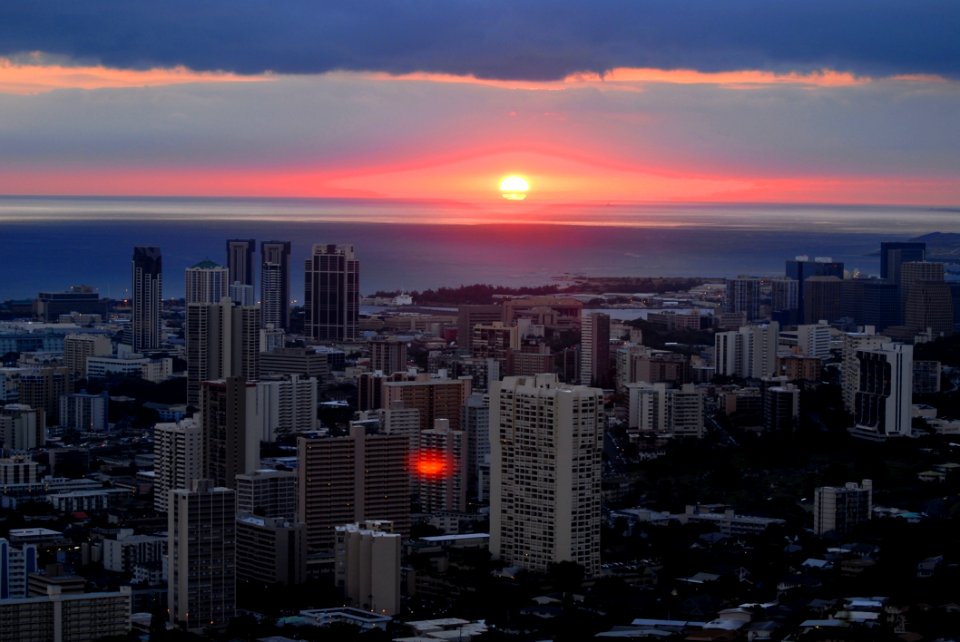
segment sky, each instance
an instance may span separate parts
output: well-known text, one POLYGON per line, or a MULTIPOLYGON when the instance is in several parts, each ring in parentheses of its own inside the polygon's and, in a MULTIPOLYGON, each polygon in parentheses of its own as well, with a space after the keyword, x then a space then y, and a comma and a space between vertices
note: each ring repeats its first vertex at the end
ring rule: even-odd
POLYGON ((497 187, 504 175, 521 174, 531 183, 527 203, 672 201, 913 204, 947 207, 960 206, 960 4, 952 0, 804 0, 508 0, 323 0, 225 0, 144 2, 4 0, 0 5, 0 194, 221 196, 445 199, 482 202, 500 198, 497 187))

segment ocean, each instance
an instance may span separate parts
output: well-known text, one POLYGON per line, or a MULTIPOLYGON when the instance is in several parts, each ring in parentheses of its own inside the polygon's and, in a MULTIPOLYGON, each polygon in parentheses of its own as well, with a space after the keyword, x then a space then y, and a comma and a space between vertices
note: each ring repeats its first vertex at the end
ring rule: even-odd
POLYGON ((227 238, 292 241, 291 297, 302 298, 304 261, 314 243, 354 244, 360 261, 361 292, 367 295, 379 290, 416 290, 465 284, 540 285, 571 275, 602 276, 690 276, 783 275, 784 261, 797 255, 828 256, 845 263, 847 269, 875 275, 880 269, 877 253, 881 240, 902 240, 930 232, 960 232, 960 214, 955 210, 901 207, 697 204, 634 204, 562 205, 524 202, 520 204, 308 199, 255 199, 0 197, 0 300, 33 297, 40 291, 60 291, 73 284, 91 284, 105 296, 118 298, 129 294, 131 249, 137 245, 159 245, 164 259, 164 297, 183 296, 183 269, 204 259, 224 263, 227 238))

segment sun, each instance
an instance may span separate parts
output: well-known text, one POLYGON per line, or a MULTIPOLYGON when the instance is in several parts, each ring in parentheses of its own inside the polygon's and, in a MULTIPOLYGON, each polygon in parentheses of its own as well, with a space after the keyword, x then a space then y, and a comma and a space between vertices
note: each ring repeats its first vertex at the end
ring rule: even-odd
POLYGON ((503 198, 509 200, 517 201, 525 199, 530 188, 528 181, 520 175, 511 175, 502 179, 499 186, 499 189, 503 198))

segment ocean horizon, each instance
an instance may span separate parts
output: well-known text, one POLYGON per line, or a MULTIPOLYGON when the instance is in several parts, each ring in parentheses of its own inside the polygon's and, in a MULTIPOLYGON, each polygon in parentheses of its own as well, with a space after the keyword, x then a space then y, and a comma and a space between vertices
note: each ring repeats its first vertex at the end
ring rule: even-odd
POLYGON ((314 243, 354 244, 360 261, 361 292, 369 294, 379 290, 415 290, 479 283, 514 286, 545 284, 566 276, 683 276, 728 277, 744 274, 763 276, 783 275, 784 261, 797 255, 826 256, 844 262, 846 269, 872 275, 879 272, 878 244, 884 240, 902 240, 932 232, 960 232, 960 210, 951 208, 809 204, 649 203, 573 204, 375 200, 367 199, 263 199, 235 198, 0 196, 0 300, 33 297, 40 291, 61 290, 73 284, 89 284, 110 298, 128 295, 131 253, 135 245, 159 245, 164 258, 164 297, 183 296, 183 269, 207 258, 223 265, 227 238, 292 241, 291 297, 302 299, 303 263, 314 243))

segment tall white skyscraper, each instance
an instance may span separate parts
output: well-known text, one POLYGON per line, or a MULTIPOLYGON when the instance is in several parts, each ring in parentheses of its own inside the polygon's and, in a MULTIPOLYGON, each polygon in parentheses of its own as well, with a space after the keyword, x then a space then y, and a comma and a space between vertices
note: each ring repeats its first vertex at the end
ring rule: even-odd
POLYGON ((358 338, 359 299, 359 264, 352 245, 314 244, 311 255, 305 262, 305 334, 315 341, 350 341, 358 338))
POLYGON ((161 343, 162 260, 160 247, 141 247, 134 247, 132 262, 132 345, 134 352, 159 348, 161 343))
POLYGON ((491 487, 491 516, 490 549, 493 556, 513 565, 536 571, 545 571, 552 562, 570 561, 582 564, 588 577, 598 572, 600 560, 601 458, 604 416, 601 390, 559 383, 554 373, 531 377, 508 377, 491 385, 490 395, 491 487))
POLYGON ((739 330, 719 333, 715 334, 715 360, 716 374, 720 375, 747 378, 759 378, 777 375, 777 355, 779 336, 779 324, 775 321, 767 325, 743 326, 739 330))
POLYGON ((190 267, 185 270, 185 303, 188 305, 192 303, 218 303, 224 297, 228 295, 228 269, 209 260, 205 260, 190 267))

